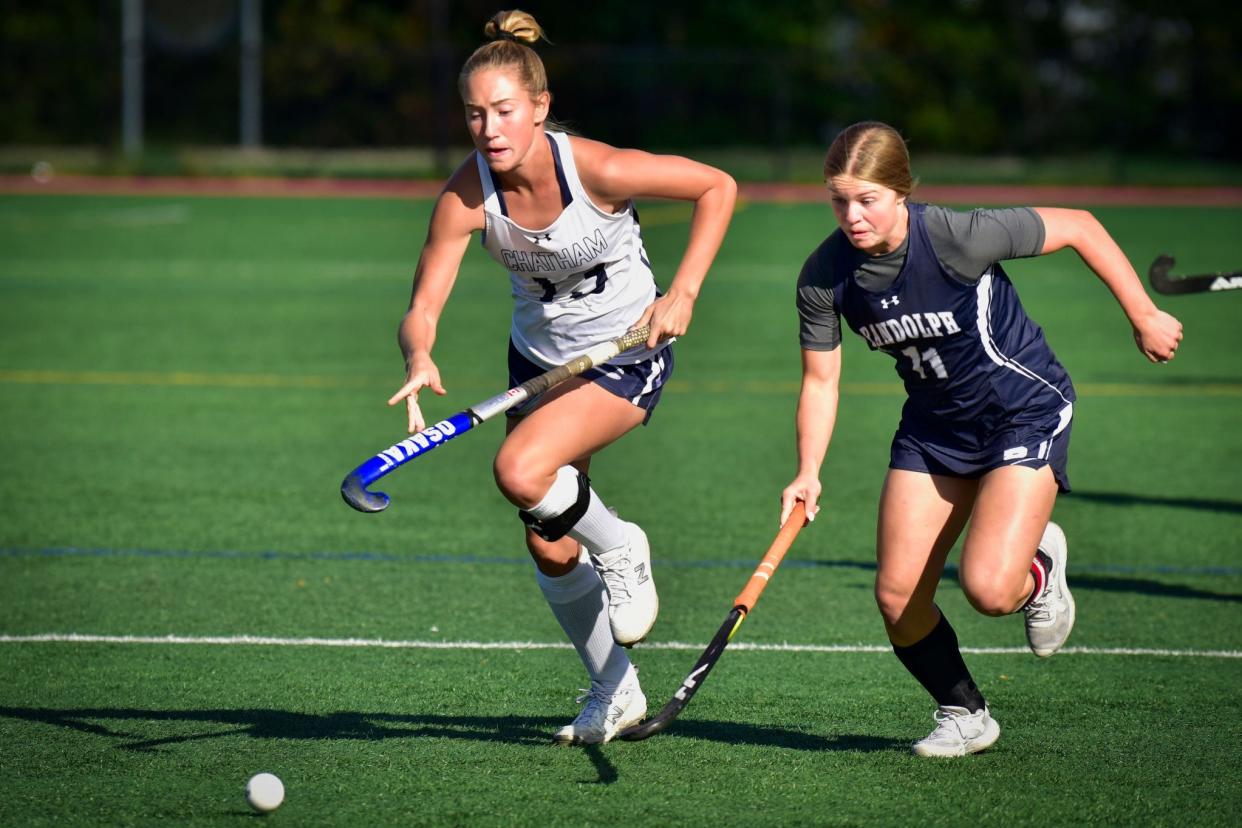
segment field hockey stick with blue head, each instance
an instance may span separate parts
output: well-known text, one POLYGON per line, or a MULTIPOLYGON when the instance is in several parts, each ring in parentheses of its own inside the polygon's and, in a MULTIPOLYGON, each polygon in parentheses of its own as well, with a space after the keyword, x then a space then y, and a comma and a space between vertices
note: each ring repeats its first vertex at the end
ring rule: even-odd
POLYGON ((577 357, 521 384, 461 411, 387 448, 360 465, 347 475, 341 485, 341 494, 346 503, 358 511, 369 513, 383 511, 391 501, 386 493, 369 491, 368 487, 396 469, 467 432, 483 422, 561 383, 646 342, 650 334, 650 326, 643 326, 614 339, 600 344, 577 357))
POLYGON ((619 732, 617 737, 630 741, 643 740, 664 730, 681 712, 704 682, 757 600, 805 523, 805 504, 798 501, 758 566, 734 601, 733 605, 724 622, 673 697, 656 715, 619 732))

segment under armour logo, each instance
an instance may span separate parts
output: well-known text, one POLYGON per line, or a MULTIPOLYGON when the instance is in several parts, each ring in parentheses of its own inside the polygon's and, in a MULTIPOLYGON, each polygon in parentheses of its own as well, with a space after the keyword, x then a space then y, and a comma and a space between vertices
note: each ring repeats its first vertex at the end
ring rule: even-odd
POLYGON ((528 236, 529 241, 533 243, 537 243, 541 240, 547 241, 551 241, 552 237, 550 233, 546 233, 542 234, 536 234, 532 236, 528 236))
POLYGON ((889 305, 896 306, 900 304, 898 296, 893 295, 890 299, 881 300, 881 305, 883 309, 887 309, 891 306, 889 305))

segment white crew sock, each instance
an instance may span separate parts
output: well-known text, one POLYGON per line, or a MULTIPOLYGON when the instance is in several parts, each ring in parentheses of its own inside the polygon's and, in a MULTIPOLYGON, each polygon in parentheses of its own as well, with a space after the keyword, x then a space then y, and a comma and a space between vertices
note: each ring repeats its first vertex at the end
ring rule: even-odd
POLYGON ((616 644, 613 638, 607 612, 607 598, 602 580, 585 555, 581 554, 577 567, 564 576, 552 577, 536 570, 536 579, 555 617, 575 647, 591 679, 609 691, 633 680, 636 672, 625 650, 616 644))
MULTIPOLYGON (((589 501, 587 510, 581 519, 569 530, 568 535, 578 541, 594 554, 602 554, 626 545, 629 540, 625 522, 610 513, 593 489, 589 489, 589 501)), ((527 511, 537 519, 546 520, 559 516, 569 509, 577 501, 579 472, 570 465, 559 468, 554 483, 539 503, 527 511)))

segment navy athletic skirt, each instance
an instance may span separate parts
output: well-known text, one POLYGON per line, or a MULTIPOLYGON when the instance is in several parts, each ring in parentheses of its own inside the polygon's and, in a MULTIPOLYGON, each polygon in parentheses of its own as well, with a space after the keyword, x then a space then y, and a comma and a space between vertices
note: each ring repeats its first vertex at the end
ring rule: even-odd
MULTIPOLYGON (((674 363, 672 346, 668 345, 644 361, 621 365, 609 363, 590 369, 580 375, 603 388, 614 395, 625 399, 645 411, 643 425, 648 422, 661 396, 663 388, 672 372, 674 363)), ((512 388, 549 370, 522 356, 510 340, 508 354, 509 387, 512 388)), ((526 415, 539 405, 540 394, 510 409, 505 414, 512 417, 526 415)))

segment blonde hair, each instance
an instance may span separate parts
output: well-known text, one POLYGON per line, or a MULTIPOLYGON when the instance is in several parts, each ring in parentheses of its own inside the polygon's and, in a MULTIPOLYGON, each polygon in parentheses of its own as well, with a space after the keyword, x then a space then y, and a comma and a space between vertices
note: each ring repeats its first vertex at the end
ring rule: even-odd
POLYGON ((520 10, 499 11, 484 26, 484 34, 490 42, 476 49, 463 65, 458 80, 459 92, 464 99, 469 79, 475 72, 513 67, 520 84, 533 98, 548 91, 547 74, 542 60, 530 45, 547 39, 542 28, 531 14, 520 10))
POLYGON ((841 132, 830 146, 824 161, 824 177, 827 182, 838 176, 844 175, 878 184, 893 190, 902 196, 909 196, 917 183, 911 172, 908 148, 902 136, 892 127, 882 122, 866 121, 851 125, 841 132))

